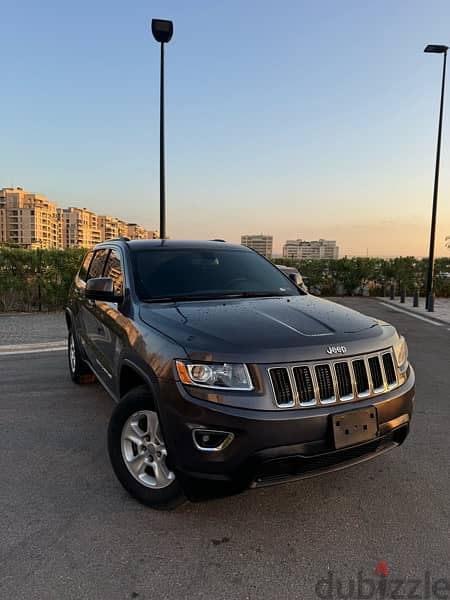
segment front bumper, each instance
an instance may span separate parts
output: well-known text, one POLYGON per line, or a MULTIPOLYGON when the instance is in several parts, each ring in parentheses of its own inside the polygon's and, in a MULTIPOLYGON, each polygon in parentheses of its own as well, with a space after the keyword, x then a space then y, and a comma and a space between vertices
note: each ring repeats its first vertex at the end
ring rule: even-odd
POLYGON ((284 482, 346 467, 372 458, 403 443, 408 433, 413 409, 415 386, 414 373, 411 369, 408 379, 401 387, 380 396, 346 404, 322 406, 309 409, 299 409, 266 411, 236 408, 217 404, 192 397, 180 382, 165 380, 160 382, 161 389, 160 414, 164 434, 172 465, 189 496, 203 496, 208 486, 200 485, 206 481, 213 483, 220 493, 231 493, 241 491, 246 488, 284 482), (365 443, 336 450, 334 443, 331 416, 347 411, 374 406, 379 419, 377 437, 365 443), (232 443, 219 452, 205 452, 195 446, 192 434, 193 430, 201 428, 231 432, 234 436, 232 443))

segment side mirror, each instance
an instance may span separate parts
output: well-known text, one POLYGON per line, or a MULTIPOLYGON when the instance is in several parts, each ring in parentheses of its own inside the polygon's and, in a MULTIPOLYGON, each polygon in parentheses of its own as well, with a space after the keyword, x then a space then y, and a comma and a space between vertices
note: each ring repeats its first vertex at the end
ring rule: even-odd
POLYGON ((302 276, 300 274, 296 273, 290 273, 288 276, 291 281, 300 289, 304 292, 308 294, 308 288, 305 283, 302 276))
POLYGON ((106 277, 104 278, 92 278, 87 281, 85 291, 86 298, 93 300, 116 302, 120 301, 122 298, 114 294, 114 281, 110 278, 106 277))
POLYGON ((303 279, 302 278, 299 274, 295 273, 289 273, 289 278, 296 286, 301 287, 303 283, 303 279))

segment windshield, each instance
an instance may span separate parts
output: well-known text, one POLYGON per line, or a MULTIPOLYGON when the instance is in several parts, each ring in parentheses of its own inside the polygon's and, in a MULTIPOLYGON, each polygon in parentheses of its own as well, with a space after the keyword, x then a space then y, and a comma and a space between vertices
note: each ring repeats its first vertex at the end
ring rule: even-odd
POLYGON ((299 289, 290 282, 288 278, 269 262, 256 253, 243 250, 164 249, 132 250, 132 260, 136 290, 140 299, 148 301, 163 300, 185 300, 203 298, 284 296, 301 295, 299 289))

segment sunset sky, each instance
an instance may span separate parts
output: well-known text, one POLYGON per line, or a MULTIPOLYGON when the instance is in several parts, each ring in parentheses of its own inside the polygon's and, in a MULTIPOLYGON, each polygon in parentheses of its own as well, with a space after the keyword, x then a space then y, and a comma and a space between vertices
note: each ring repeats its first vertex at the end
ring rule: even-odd
MULTIPOLYGON (((442 57, 422 53, 426 43, 450 44, 450 0, 377 0, 307 0, 153 0, 80 0, 71 3, 52 0, 16 0, 2 6, 2 100, 0 104, 0 187, 17 186, 45 195, 61 206, 75 205, 137 222, 149 228, 158 228, 159 84, 159 50, 149 31, 151 17, 174 19, 174 37, 166 51, 166 86, 168 236, 178 238, 223 238, 238 242, 242 233, 273 233, 277 252, 287 238, 337 239, 342 255, 427 255, 428 249, 442 57)), ((444 122, 436 255, 448 255, 443 239, 450 234, 450 99, 448 95, 444 122)))

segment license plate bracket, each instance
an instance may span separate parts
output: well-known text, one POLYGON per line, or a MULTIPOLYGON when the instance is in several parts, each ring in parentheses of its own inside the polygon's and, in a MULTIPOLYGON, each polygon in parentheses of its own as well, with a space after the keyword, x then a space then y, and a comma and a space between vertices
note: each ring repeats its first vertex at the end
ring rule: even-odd
POLYGON ((377 437, 378 429, 377 410, 373 406, 371 407, 343 412, 332 416, 332 422, 335 448, 338 449, 372 440, 377 437))

